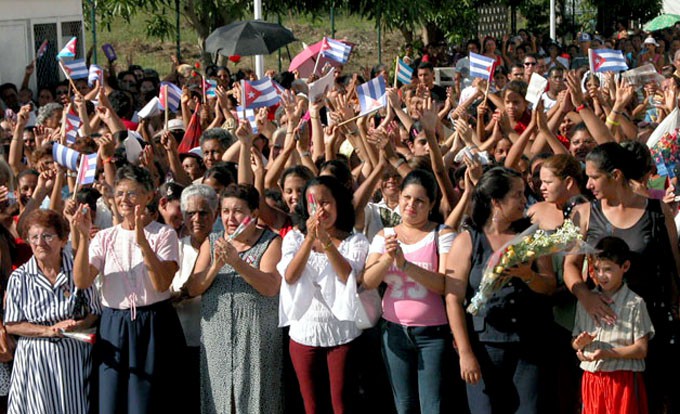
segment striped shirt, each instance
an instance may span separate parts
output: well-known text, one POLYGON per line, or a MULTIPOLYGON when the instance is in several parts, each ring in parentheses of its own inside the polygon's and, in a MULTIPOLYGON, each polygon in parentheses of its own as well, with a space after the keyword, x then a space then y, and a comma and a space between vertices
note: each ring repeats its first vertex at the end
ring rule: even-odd
MULTIPOLYGON (((592 343, 585 347, 583 351, 586 356, 598 349, 612 349, 631 345, 637 340, 647 336, 650 340, 655 333, 644 300, 628 288, 624 283, 621 288, 610 298, 614 301, 610 305, 617 316, 616 324, 597 326, 593 319, 579 302, 577 306, 576 317, 573 332, 574 338, 584 331, 597 334, 592 343)), ((581 361, 580 366, 584 371, 593 372, 603 372, 624 371, 643 372, 645 368, 645 359, 602 359, 594 361, 581 361)))
MULTIPOLYGON (((73 339, 57 338, 20 337, 17 345, 9 395, 8 413, 87 413, 89 408, 89 387, 88 380, 91 369, 91 345, 73 339)), ((8 284, 6 302, 5 323, 15 323, 26 322, 39 325, 50 326, 58 322, 73 318, 78 297, 84 299, 85 313, 99 314, 101 310, 98 296, 93 287, 83 291, 75 289, 72 273, 73 264, 71 255, 62 252, 62 268, 53 286, 41 272, 34 256, 11 274, 8 284)))

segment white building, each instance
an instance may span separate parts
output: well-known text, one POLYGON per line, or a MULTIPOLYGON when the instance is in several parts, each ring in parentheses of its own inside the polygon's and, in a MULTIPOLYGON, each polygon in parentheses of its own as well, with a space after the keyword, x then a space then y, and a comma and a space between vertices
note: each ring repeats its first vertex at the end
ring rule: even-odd
POLYGON ((56 60, 56 55, 69 39, 74 36, 78 37, 78 47, 76 59, 84 56, 84 38, 82 8, 82 0, 0 0, 0 62, 0 82, 11 82, 19 87, 23 79, 25 68, 36 56, 37 50, 46 39, 50 44, 44 56, 36 62, 36 70, 30 84, 35 95, 38 84, 47 85, 55 82, 62 78, 56 60))

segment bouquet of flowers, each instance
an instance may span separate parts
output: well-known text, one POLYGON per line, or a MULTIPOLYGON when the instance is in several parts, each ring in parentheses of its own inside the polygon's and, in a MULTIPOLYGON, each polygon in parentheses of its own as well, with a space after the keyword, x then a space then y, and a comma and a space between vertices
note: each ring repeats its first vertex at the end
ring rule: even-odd
POLYGON ((675 129, 664 133, 654 145, 649 148, 653 159, 657 167, 657 171, 659 175, 668 175, 673 176, 673 168, 678 163, 680 156, 680 128, 675 129))
POLYGON ((493 294, 508 282, 509 277, 503 277, 503 273, 508 269, 523 263, 527 263, 541 256, 553 254, 578 254, 592 251, 583 240, 579 229, 571 220, 567 219, 562 226, 551 234, 539 229, 537 225, 533 225, 491 255, 485 268, 480 286, 478 291, 471 300, 467 308, 467 312, 476 316, 483 308, 493 294))

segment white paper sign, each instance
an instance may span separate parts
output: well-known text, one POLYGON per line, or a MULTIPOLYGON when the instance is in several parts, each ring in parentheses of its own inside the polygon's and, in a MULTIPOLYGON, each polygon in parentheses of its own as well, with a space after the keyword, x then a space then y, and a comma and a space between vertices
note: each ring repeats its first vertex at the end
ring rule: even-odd
POLYGON ((138 165, 140 156, 143 150, 141 145, 133 134, 129 134, 129 136, 123 142, 126 152, 127 161, 134 165, 138 165))
POLYGON ((532 73, 525 98, 528 102, 532 103, 534 107, 537 105, 542 95, 546 89, 548 82, 544 77, 536 73, 532 73))
POLYGON ((308 98, 310 103, 314 103, 324 96, 327 91, 333 86, 335 78, 335 68, 331 68, 327 75, 308 85, 309 89, 308 98))
POLYGON ((141 119, 148 118, 157 115, 161 114, 160 106, 160 102, 158 97, 153 97, 136 115, 141 119))

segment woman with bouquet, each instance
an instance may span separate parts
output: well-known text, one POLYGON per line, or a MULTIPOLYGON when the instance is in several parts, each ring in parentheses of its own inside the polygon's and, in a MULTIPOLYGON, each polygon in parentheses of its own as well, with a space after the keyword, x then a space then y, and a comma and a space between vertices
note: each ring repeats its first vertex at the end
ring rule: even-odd
POLYGON ((542 335, 549 327, 553 318, 548 297, 554 291, 556 284, 549 256, 536 259, 536 269, 530 262, 505 271, 501 276, 509 279, 508 283, 492 295, 483 312, 473 317, 465 313, 464 305, 479 289, 487 262, 492 253, 513 240, 528 224, 523 218, 526 201, 522 177, 516 171, 496 166, 484 173, 473 193, 471 220, 466 230, 455 239, 446 261, 446 302, 449 321, 459 355, 462 379, 467 383, 468 403, 472 413, 516 412, 536 413, 540 411, 539 399, 542 370, 547 354, 543 346, 542 335))
MULTIPOLYGON (((651 412, 663 412, 664 405, 668 413, 680 409, 678 391, 680 387, 680 378, 676 375, 680 368, 680 360, 677 356, 680 351, 680 321, 678 317, 678 306, 679 302, 677 280, 680 273, 680 254, 678 248, 678 237, 670 209, 659 200, 649 199, 635 192, 628 181, 635 176, 641 167, 629 151, 615 143, 606 143, 595 148, 586 158, 587 187, 596 198, 592 202, 574 207, 573 216, 575 224, 579 226, 588 244, 595 245, 605 236, 615 236, 624 240, 631 249, 631 268, 626 274, 626 281, 631 290, 643 298, 646 304, 656 332, 654 339, 650 341, 647 359, 646 380, 651 412)), ((582 277, 583 255, 570 255, 565 258, 564 280, 567 286, 587 312, 598 324, 613 324, 618 316, 612 311, 607 298, 591 290, 582 277)))
POLYGON ((256 227, 260 194, 253 186, 231 184, 221 193, 220 212, 225 232, 212 234, 201 246, 193 274, 188 283, 189 296, 201 295, 201 413, 282 413, 282 333, 278 326, 278 295, 281 279, 275 268, 281 257, 281 239, 269 229, 256 227))

